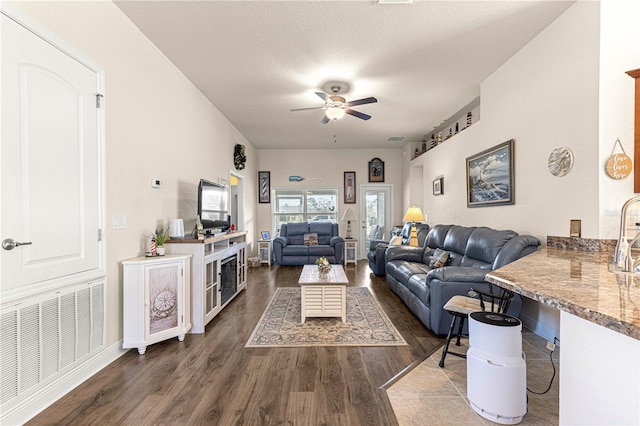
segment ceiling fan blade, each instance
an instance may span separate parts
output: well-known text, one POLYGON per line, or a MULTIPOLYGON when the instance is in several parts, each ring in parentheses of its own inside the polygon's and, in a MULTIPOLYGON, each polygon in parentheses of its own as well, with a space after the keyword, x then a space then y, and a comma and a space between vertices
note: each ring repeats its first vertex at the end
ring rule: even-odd
POLYGON ((315 92, 315 94, 321 98, 326 102, 332 102, 329 96, 326 94, 322 92, 315 92))
POLYGON ((320 124, 326 124, 331 120, 325 115, 324 115, 322 120, 321 120, 320 124))
POLYGON ((327 108, 323 106, 321 107, 314 107, 304 108, 290 109, 290 111, 296 111, 313 110, 321 109, 325 109, 327 108))
POLYGON ((354 116, 363 120, 368 120, 372 117, 371 116, 351 109, 346 109, 345 112, 347 114, 354 116))
POLYGON ((369 98, 365 98, 357 100, 347 102, 346 105, 350 107, 360 105, 372 103, 376 103, 377 101, 378 100, 374 97, 367 97, 369 98))

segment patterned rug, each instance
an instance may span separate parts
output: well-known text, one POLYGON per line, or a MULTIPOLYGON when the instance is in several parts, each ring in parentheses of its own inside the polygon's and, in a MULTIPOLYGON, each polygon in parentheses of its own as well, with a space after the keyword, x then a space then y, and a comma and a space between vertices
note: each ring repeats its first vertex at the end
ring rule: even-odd
POLYGON ((363 287, 346 287, 347 322, 343 323, 340 318, 307 318, 304 324, 301 323, 301 305, 300 288, 278 288, 258 323, 245 347, 251 348, 262 347, 340 346, 404 346, 406 342, 373 297, 369 290, 363 287))

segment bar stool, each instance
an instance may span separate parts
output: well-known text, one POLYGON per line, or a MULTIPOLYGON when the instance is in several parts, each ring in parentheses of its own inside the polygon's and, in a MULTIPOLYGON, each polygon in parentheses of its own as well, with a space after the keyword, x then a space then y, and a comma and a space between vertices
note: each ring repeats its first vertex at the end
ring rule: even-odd
POLYGON ((498 313, 506 313, 507 310, 513 297, 513 292, 505 289, 500 289, 500 294, 493 294, 493 285, 489 282, 489 292, 471 289, 468 293, 468 296, 456 295, 449 299, 443 308, 453 316, 448 334, 445 343, 439 364, 440 368, 444 368, 444 362, 447 354, 455 355, 462 358, 466 358, 466 354, 449 351, 449 347, 456 325, 458 321, 458 329, 456 335, 456 346, 460 346, 460 341, 462 334, 464 324, 470 313, 480 311, 487 311, 485 301, 491 301, 490 306, 490 311, 498 313))

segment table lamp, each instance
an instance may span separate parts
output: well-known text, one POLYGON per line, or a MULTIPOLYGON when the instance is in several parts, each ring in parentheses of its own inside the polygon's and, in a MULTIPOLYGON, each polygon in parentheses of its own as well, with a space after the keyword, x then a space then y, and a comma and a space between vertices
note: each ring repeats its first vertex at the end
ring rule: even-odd
POLYGON ((416 247, 418 246, 418 240, 417 235, 416 222, 421 222, 425 220, 425 216, 419 207, 411 206, 405 214, 403 218, 403 222, 412 222, 411 232, 410 236, 409 245, 416 247))
POLYGON ((351 208, 347 208, 347 209, 344 213, 341 220, 343 221, 347 221, 347 224, 346 239, 352 239, 351 230, 351 221, 357 219, 354 213, 351 208))

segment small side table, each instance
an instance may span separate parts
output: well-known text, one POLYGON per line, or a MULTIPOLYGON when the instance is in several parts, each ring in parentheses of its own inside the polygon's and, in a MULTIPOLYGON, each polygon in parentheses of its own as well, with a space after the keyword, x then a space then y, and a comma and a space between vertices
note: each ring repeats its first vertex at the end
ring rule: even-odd
POLYGON ((358 239, 344 239, 345 243, 344 246, 345 250, 344 257, 344 264, 352 263, 357 265, 358 249, 358 239))
POLYGON ((264 240, 262 239, 257 241, 258 247, 258 256, 260 260, 260 263, 267 263, 270 267, 271 263, 271 240, 264 240))

